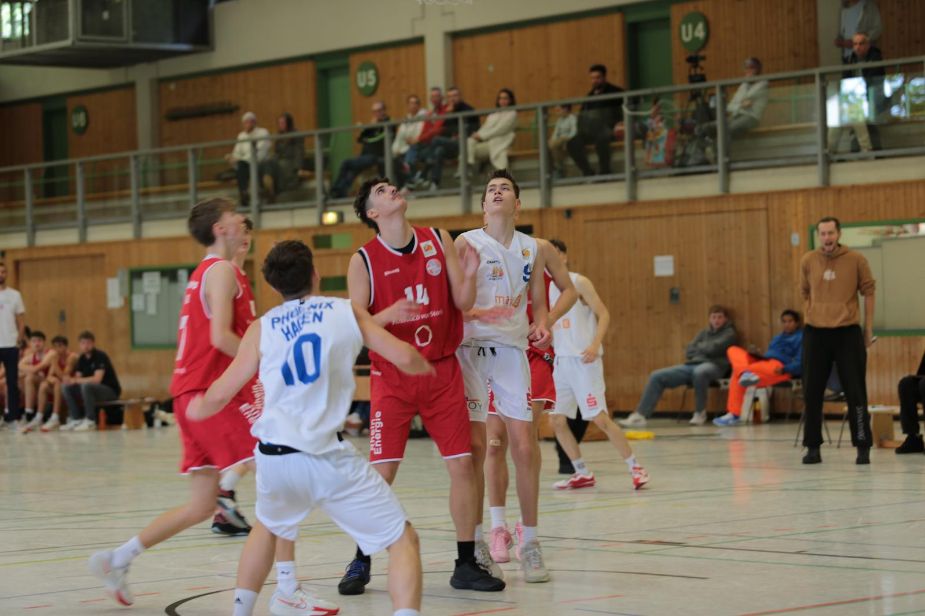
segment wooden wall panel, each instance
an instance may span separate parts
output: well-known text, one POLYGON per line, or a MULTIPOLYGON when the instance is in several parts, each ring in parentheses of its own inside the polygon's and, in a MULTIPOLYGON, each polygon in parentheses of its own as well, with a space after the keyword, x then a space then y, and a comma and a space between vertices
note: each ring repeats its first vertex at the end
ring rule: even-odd
POLYGON ((818 54, 816 0, 779 0, 772 2, 761 0, 699 0, 671 4, 671 30, 673 53, 673 74, 675 84, 687 83, 688 67, 685 61, 688 52, 682 47, 678 33, 680 21, 690 11, 701 11, 708 19, 710 32, 708 43, 702 52, 707 58, 703 63, 708 79, 713 80, 733 78, 744 74, 743 61, 752 55, 761 59, 766 73, 790 71, 812 68, 818 65, 818 54))
POLYGON ((372 119, 371 107, 374 101, 381 100, 385 103, 390 117, 394 119, 404 118, 407 95, 414 94, 419 96, 423 104, 427 104, 429 87, 426 81, 424 42, 416 42, 411 44, 351 53, 349 58, 351 82, 351 93, 352 115, 354 123, 369 123, 372 119), (370 61, 376 64, 379 72, 380 82, 376 92, 370 97, 361 95, 355 83, 355 77, 358 66, 365 61, 370 61))
POLYGON ((925 3, 920 0, 879 0, 883 32, 879 44, 885 59, 925 55, 925 3))
MULTIPOLYGON (((22 104, 0 106, 0 124, 3 128, 3 137, 0 141, 0 167, 11 166, 43 161, 43 155, 42 103, 26 103, 22 104)), ((24 199, 23 188, 18 184, 22 179, 21 171, 10 174, 0 174, 0 202, 9 201, 19 201, 24 199), (15 181, 17 185, 11 185, 15 181)))
POLYGON ((497 91, 504 86, 513 89, 519 104, 586 95, 589 89, 588 69, 591 64, 602 63, 608 67, 608 80, 623 87, 626 81, 624 17, 621 13, 607 14, 454 37, 452 44, 454 81, 462 90, 465 100, 477 108, 494 107, 497 91))
MULTIPOLYGON (((67 97, 67 107, 68 119, 75 107, 82 105, 88 110, 89 123, 86 132, 80 136, 68 128, 68 158, 79 158, 111 153, 126 152, 137 149, 137 132, 135 88, 129 87, 86 94, 80 94, 67 97)), ((130 186, 127 161, 112 160, 87 163, 85 167, 86 178, 85 185, 88 194, 118 190, 127 190, 130 186)))
POLYGON ((241 129, 240 116, 247 111, 252 111, 257 115, 259 124, 275 134, 277 117, 284 112, 292 114, 297 129, 306 130, 316 128, 316 91, 314 62, 306 60, 271 66, 217 73, 184 79, 164 80, 159 84, 159 133, 162 146, 168 146, 236 138, 241 129), (170 109, 219 103, 227 100, 240 108, 234 113, 171 121, 164 117, 170 109))

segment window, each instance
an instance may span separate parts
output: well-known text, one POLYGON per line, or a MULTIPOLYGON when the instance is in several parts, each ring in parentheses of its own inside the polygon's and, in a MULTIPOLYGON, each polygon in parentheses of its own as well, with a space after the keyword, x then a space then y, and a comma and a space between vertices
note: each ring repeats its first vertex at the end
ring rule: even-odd
POLYGON ((4 40, 15 40, 29 37, 31 33, 31 22, 30 18, 33 6, 31 1, 7 1, 5 2, 0 2, 0 37, 4 40))

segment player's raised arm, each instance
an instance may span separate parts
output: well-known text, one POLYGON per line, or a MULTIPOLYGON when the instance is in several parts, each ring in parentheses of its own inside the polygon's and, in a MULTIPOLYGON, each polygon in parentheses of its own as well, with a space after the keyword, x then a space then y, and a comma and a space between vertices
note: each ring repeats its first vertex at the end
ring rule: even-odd
MULTIPOLYGON (((352 304, 367 313, 371 302, 369 272, 362 256, 358 253, 354 253, 349 262, 347 275, 348 293, 352 304)), ((397 301, 389 307, 371 316, 378 325, 384 327, 394 322, 406 319, 420 312, 421 307, 405 298, 397 301)))
POLYGON ((450 235, 446 230, 440 229, 439 232, 445 251, 447 271, 454 303, 458 309, 464 312, 469 311, 474 305, 477 292, 477 273, 479 265, 479 256, 478 251, 464 240, 459 244, 454 244, 450 235))
POLYGON ((205 295, 209 312, 211 313, 210 324, 210 339, 211 345, 230 357, 235 357, 241 339, 235 334, 232 328, 233 318, 233 303, 238 291, 236 278, 233 264, 227 260, 216 263, 209 271, 205 279, 205 295))
POLYGON ((259 367, 260 353, 259 348, 261 329, 261 322, 259 318, 250 325, 238 346, 238 350, 232 362, 219 378, 211 385, 204 395, 191 401, 187 411, 187 417, 194 420, 203 420, 217 413, 226 406, 235 395, 249 382, 258 371, 259 367))
MULTIPOLYGON (((542 273, 545 269, 550 272, 553 282, 560 291, 560 295, 555 304, 549 307, 546 324, 550 328, 556 321, 567 313, 578 299, 578 293, 571 280, 567 268, 550 242, 543 239, 537 239, 538 249, 537 263, 534 269, 534 273, 539 272, 539 276, 534 276, 535 280, 531 280, 531 289, 534 306, 536 301, 536 293, 540 292, 545 299, 546 291, 544 287, 542 273), (539 291, 535 288, 536 284, 540 287, 539 291)), ((537 311, 534 307, 534 316, 537 311)))
POLYGON ((353 304, 353 311, 364 340, 364 344, 372 351, 379 354, 406 374, 415 375, 428 374, 432 375, 436 374, 432 365, 416 350, 409 344, 399 340, 374 321, 367 311, 353 304))

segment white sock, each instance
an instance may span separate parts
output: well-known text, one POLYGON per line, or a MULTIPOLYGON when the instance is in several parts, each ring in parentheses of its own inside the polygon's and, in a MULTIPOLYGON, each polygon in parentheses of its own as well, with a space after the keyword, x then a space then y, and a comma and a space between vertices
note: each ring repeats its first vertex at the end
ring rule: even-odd
POLYGON ((280 592, 287 597, 291 597, 296 591, 298 587, 298 582, 296 576, 295 562, 290 561, 286 562, 276 562, 277 576, 277 586, 280 592))
POLYGON ((571 461, 576 473, 582 475, 589 475, 590 473, 588 468, 583 459, 579 458, 571 461))
POLYGON ((502 528, 506 527, 506 506, 501 506, 499 507, 490 507, 490 512, 492 524, 491 527, 493 531, 496 528, 502 528))
POLYGON ((524 543, 537 540, 537 527, 522 526, 524 543))
POLYGON ((394 612, 393 616, 420 616, 420 611, 410 608, 401 608, 394 612))
POLYGON ((233 470, 226 470, 221 476, 219 486, 221 490, 230 491, 234 490, 241 477, 238 473, 233 470))
POLYGON ((257 600, 258 593, 250 590, 235 588, 233 616, 252 616, 253 611, 257 600))
POLYGON ((32 408, 25 408, 24 411, 24 415, 32 415, 34 412, 32 408))
POLYGON ((482 524, 480 523, 476 525, 474 535, 474 541, 479 542, 484 540, 483 535, 483 531, 482 524))
POLYGON ((632 472, 633 468, 638 465, 634 454, 632 454, 628 457, 624 461, 627 465, 631 473, 632 472))
POLYGON ((133 559, 142 553, 145 549, 137 535, 125 543, 114 550, 111 565, 116 568, 124 567, 131 563, 133 559))

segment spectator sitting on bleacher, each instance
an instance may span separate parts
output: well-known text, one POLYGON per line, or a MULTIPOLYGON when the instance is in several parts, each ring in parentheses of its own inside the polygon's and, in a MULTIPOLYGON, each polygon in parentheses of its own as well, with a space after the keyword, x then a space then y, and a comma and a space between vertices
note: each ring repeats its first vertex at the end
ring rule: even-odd
MULTIPOLYGON (((578 119, 577 135, 568 142, 567 147, 570 155, 584 176, 590 176, 594 174, 588 161, 586 145, 594 144, 597 154, 600 175, 611 174, 611 159, 610 144, 615 126, 623 120, 622 99, 616 98, 603 101, 589 101, 582 104, 578 119)), ((619 93, 625 91, 606 80, 607 70, 601 63, 590 66, 589 73, 592 87, 586 96, 596 96, 619 93)))
POLYGON ((107 354, 95 347, 95 337, 90 331, 84 331, 77 337, 80 353, 74 374, 63 378, 63 396, 68 408, 69 416, 68 422, 60 429, 64 430, 83 431, 96 429, 96 408, 99 403, 118 399, 122 391, 117 375, 107 354))
POLYGON ((19 363, 19 372, 22 382, 20 391, 23 391, 25 422, 20 431, 26 433, 41 426, 43 418, 42 413, 44 409, 36 404, 40 387, 47 377, 54 361, 54 354, 46 348, 46 337, 44 333, 34 329, 30 334, 28 347, 19 363))
POLYGON ((565 177, 566 173, 565 167, 567 151, 567 144, 577 133, 577 117, 572 113, 570 103, 555 107, 558 116, 551 136, 548 143, 550 163, 554 177, 565 177))
POLYGON ((42 432, 57 430, 61 425, 60 420, 63 404, 62 386, 64 378, 73 375, 78 361, 78 354, 68 350, 68 338, 59 335, 52 338, 52 351, 53 359, 48 376, 39 388, 37 409, 44 411, 50 394, 52 401, 52 412, 48 419, 41 427, 42 432))
POLYGON ((853 49, 853 39, 855 34, 859 32, 867 33, 872 43, 878 42, 882 31, 881 17, 877 4, 872 0, 842 0, 842 7, 839 22, 839 31, 834 43, 841 51, 842 62, 846 64, 850 62, 853 49))
POLYGON ((419 121, 400 123, 391 146, 394 159, 394 167, 397 178, 397 186, 404 186, 411 172, 411 168, 404 158, 411 148, 411 142, 417 139, 421 133, 424 124, 423 120, 427 115, 427 111, 421 107, 420 98, 413 94, 407 97, 407 109, 406 120, 417 119, 419 121))
POLYGON ((924 353, 916 374, 903 377, 898 384, 898 394, 900 402, 900 421, 902 430, 906 437, 905 441, 896 449, 896 454, 917 453, 925 452, 925 443, 920 431, 918 412, 918 405, 922 404, 925 408, 925 355, 924 353))
POLYGON ((495 170, 508 168, 508 153, 516 135, 517 111, 505 109, 516 104, 515 94, 508 88, 502 88, 498 93, 496 99, 496 106, 498 110, 488 115, 480 128, 468 138, 467 147, 468 164, 470 168, 475 167, 480 161, 488 159, 495 170))
POLYGON ((690 421, 691 425, 703 425, 706 421, 706 407, 709 387, 711 382, 722 377, 729 372, 730 366, 726 353, 727 349, 735 343, 736 331, 725 307, 714 304, 709 310, 709 325, 698 333, 688 345, 685 354, 685 363, 657 370, 651 373, 647 385, 635 411, 619 423, 625 428, 643 427, 652 415, 664 389, 685 386, 695 388, 695 411, 690 421))
MULTIPOLYGON (((271 184, 266 186, 268 193, 272 196, 285 191, 295 189, 299 184, 299 172, 302 168, 304 156, 304 139, 300 137, 289 137, 274 141, 274 157, 268 160, 266 166, 266 172, 271 184)), ((277 118, 278 134, 282 135, 295 132, 294 120, 291 114, 285 112, 277 118)))
MULTIPOLYGON (((742 136, 759 125, 764 111, 767 105, 769 94, 768 89, 769 85, 767 80, 743 82, 738 88, 726 108, 727 124, 726 123, 727 140, 733 138, 742 136)), ((760 75, 762 71, 762 64, 758 58, 751 57, 746 59, 744 65, 746 79, 760 75)), ((715 140, 717 133, 717 122, 707 122, 700 126, 697 130, 699 136, 715 140)), ((708 153, 713 148, 711 143, 705 145, 705 149, 708 153)))
POLYGON ((727 403, 727 413, 721 417, 714 419, 713 424, 720 426, 732 426, 739 423, 744 408, 751 408, 751 400, 746 400, 746 390, 751 387, 765 388, 800 377, 802 372, 802 342, 803 336, 800 313, 788 308, 780 316, 782 332, 772 339, 766 353, 762 354, 753 346, 747 350, 738 346, 731 346, 726 352, 732 367, 727 403))
POLYGON ((442 89, 438 87, 432 87, 430 91, 431 110, 425 113, 426 118, 418 135, 405 137, 410 149, 405 153, 405 162, 411 175, 408 185, 416 187, 423 182, 426 175, 426 169, 418 169, 419 164, 426 165, 432 141, 442 130, 445 119, 441 117, 447 112, 447 105, 444 99, 442 89))
MULTIPOLYGON (((460 145, 459 125, 458 118, 448 121, 444 121, 440 133, 433 137, 429 148, 428 163, 430 174, 430 182, 427 188, 432 191, 437 190, 441 184, 444 162, 458 157, 460 145)), ((472 111, 475 109, 463 100, 460 90, 452 85, 447 91, 447 98, 446 113, 472 111)), ((470 116, 464 119, 464 138, 476 132, 479 128, 479 121, 477 116, 470 116)))
POLYGON ((238 134, 236 143, 231 153, 225 155, 225 159, 235 166, 236 176, 240 199, 242 205, 249 203, 249 197, 248 188, 250 180, 250 165, 255 162, 253 158, 252 143, 256 138, 256 162, 258 169, 258 178, 263 176, 267 171, 267 162, 270 155, 271 143, 267 129, 257 126, 257 117, 252 111, 245 112, 241 119, 243 130, 238 134))
MULTIPOLYGON (((373 126, 363 129, 356 141, 361 144, 361 152, 357 157, 345 159, 341 164, 337 177, 331 189, 331 196, 335 198, 342 198, 346 196, 357 176, 368 168, 377 167, 380 175, 384 175, 385 137, 385 126, 373 126)), ((373 103, 371 123, 388 122, 390 118, 387 114, 385 102, 378 100, 373 103)))

